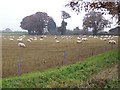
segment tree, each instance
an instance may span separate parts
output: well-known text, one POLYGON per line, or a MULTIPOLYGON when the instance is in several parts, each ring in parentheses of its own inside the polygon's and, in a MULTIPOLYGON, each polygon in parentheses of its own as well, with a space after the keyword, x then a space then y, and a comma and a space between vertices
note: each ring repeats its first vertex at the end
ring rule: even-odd
POLYGON ((83 21, 83 28, 86 32, 86 34, 89 28, 92 29, 93 33, 93 35, 98 35, 96 34, 100 31, 103 31, 104 27, 109 27, 111 23, 102 16, 103 14, 100 12, 90 11, 92 12, 87 13, 84 18, 83 21))
POLYGON ((40 35, 44 33, 44 28, 46 28, 50 19, 52 19, 46 14, 48 13, 42 12, 38 12, 32 15, 28 16, 27 16, 24 18, 23 19, 20 26, 22 29, 28 30, 28 33, 31 34, 36 34, 40 35))
POLYGON ((79 35, 80 34, 80 30, 79 27, 77 27, 73 29, 73 31, 75 35, 79 35))
POLYGON ((47 26, 48 31, 52 34, 54 34, 56 31, 55 32, 56 28, 56 24, 53 19, 54 18, 50 18, 47 26))
POLYGON ((61 33, 61 35, 65 35, 66 34, 66 30, 67 22, 64 21, 64 19, 67 19, 71 17, 72 16, 68 15, 70 14, 64 11, 60 11, 62 12, 61 19, 62 17, 61 27, 58 27, 58 31, 62 32, 61 33))
POLYGON ((67 4, 64 6, 69 6, 70 8, 78 13, 82 11, 82 10, 86 10, 84 11, 89 12, 93 10, 95 11, 96 10, 100 10, 104 12, 105 14, 106 12, 106 10, 110 12, 108 13, 114 16, 117 16, 118 18, 118 23, 120 26, 120 0, 116 0, 109 2, 109 0, 94 0, 85 2, 85 0, 72 0, 67 4))
POLYGON ((62 12, 61 18, 64 19, 62 20, 72 17, 69 15, 70 14, 64 11, 60 11, 62 12))

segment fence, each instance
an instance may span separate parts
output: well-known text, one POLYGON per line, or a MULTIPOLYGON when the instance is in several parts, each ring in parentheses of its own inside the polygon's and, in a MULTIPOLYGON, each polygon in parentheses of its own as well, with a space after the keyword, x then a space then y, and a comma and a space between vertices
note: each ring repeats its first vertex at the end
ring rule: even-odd
MULTIPOLYGON (((27 50, 21 49, 23 50, 17 49, 19 50, 17 54, 18 55, 13 55, 14 56, 10 59, 12 60, 5 59, 9 57, 3 57, 3 77, 6 77, 12 75, 16 75, 20 76, 21 74, 31 72, 40 71, 50 68, 59 67, 65 65, 76 63, 76 62, 81 61, 88 57, 96 55, 100 53, 102 53, 108 51, 112 49, 117 48, 116 46, 108 46, 110 47, 104 46, 105 47, 101 46, 92 47, 88 46, 90 47, 79 48, 75 48, 63 50, 59 50, 55 49, 55 50, 50 49, 52 50, 47 50, 43 52, 42 49, 38 49, 39 52, 38 53, 37 51, 33 49, 31 51, 29 48, 29 54, 27 50), (33 53, 36 51, 37 53, 33 53), (4 61, 5 60, 7 61, 4 61)), ((12 56, 12 52, 11 54, 12 56)))

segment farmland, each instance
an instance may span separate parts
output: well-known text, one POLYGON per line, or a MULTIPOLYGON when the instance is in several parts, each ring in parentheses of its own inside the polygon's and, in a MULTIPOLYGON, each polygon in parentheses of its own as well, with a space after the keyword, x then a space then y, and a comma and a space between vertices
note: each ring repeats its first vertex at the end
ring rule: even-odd
POLYGON ((4 78, 2 84, 3 88, 66 88, 78 88, 82 87, 89 88, 91 87, 96 88, 119 88, 120 83, 118 78, 118 74, 117 69, 118 71, 117 64, 119 62, 118 57, 118 50, 113 50, 88 58, 81 62, 81 61, 71 65, 65 66, 64 66, 60 68, 49 69, 42 72, 36 72, 27 74, 23 74, 23 75, 19 77, 19 76, 14 77, 4 78), (89 79, 92 78, 91 80, 89 79), (112 79, 107 79, 110 78, 112 79), (88 80, 88 84, 87 82, 88 80))
POLYGON ((74 36, 73 35, 72 40, 70 36, 68 36, 63 39, 62 40, 61 36, 57 36, 57 39, 61 42, 57 43, 55 41, 54 36, 47 36, 42 39, 44 40, 40 40, 41 36, 32 36, 26 35, 23 40, 24 44, 25 42, 26 48, 24 48, 18 47, 18 43, 17 40, 20 36, 18 35, 14 36, 14 40, 12 41, 9 40, 10 36, 8 35, 3 37, 2 38, 2 74, 3 78, 6 78, 11 76, 15 76, 23 74, 28 73, 39 71, 42 71, 51 68, 60 67, 64 65, 74 64, 75 63, 84 60, 84 59, 101 53, 117 48, 118 45, 118 37, 114 37, 114 38, 117 42, 114 46, 113 44, 113 46, 108 43, 108 39, 107 41, 100 40, 100 36, 97 37, 99 38, 95 38, 86 36, 88 39, 88 40, 78 44, 76 41, 78 36, 74 36), (27 42, 27 39, 30 38, 35 38, 33 37, 37 37, 37 40, 33 40, 32 42, 27 42))

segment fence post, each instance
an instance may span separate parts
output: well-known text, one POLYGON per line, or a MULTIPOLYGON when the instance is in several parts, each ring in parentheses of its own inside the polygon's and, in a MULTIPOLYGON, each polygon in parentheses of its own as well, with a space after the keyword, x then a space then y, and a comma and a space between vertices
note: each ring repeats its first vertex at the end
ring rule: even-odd
POLYGON ((21 74, 21 68, 20 61, 21 57, 20 59, 20 53, 19 56, 17 64, 17 69, 18 67, 17 72, 18 76, 22 75, 21 74))
POLYGON ((94 54, 94 46, 92 49, 92 57, 94 54))
POLYGON ((78 60, 80 60, 80 47, 78 50, 78 60))
POLYGON ((63 63, 66 63, 67 59, 67 53, 68 52, 64 51, 64 58, 63 63))

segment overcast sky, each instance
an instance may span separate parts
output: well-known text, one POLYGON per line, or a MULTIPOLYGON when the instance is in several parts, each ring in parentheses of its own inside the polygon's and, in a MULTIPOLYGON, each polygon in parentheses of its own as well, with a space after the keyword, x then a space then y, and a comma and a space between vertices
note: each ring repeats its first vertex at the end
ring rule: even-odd
POLYGON ((59 25, 60 27, 62 19, 61 18, 61 11, 63 11, 63 10, 67 12, 71 15, 71 18, 67 19, 66 21, 68 22, 67 29, 72 29, 78 26, 80 27, 78 28, 82 28, 82 20, 85 13, 80 13, 78 16, 77 13, 74 12, 69 8, 63 6, 67 3, 68 3, 69 0, 0 0, 0 30, 5 30, 3 29, 9 28, 14 31, 21 30, 23 30, 19 27, 20 25, 20 23, 24 17, 28 16, 40 11, 41 12, 45 12, 50 16, 52 16, 58 27, 59 25))

